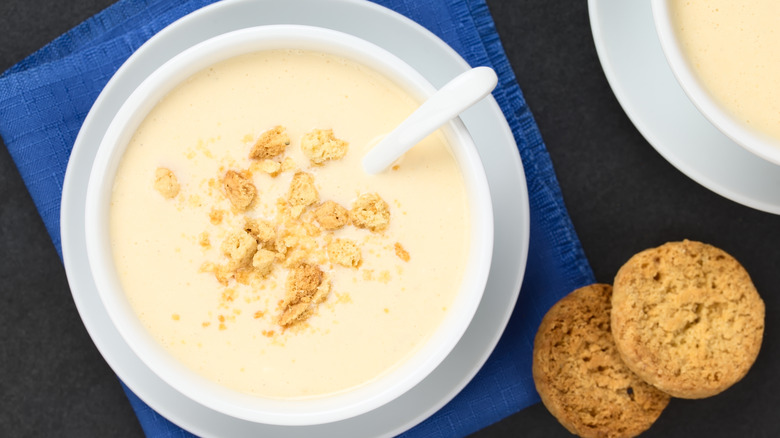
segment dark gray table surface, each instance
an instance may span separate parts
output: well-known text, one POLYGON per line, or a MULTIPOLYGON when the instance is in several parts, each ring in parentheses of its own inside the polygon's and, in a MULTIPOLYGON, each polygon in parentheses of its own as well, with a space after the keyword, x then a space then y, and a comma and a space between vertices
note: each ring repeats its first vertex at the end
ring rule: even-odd
MULTIPOLYGON (((585 1, 512 0, 487 0, 503 43, 552 158, 568 210, 599 282, 610 282, 617 270, 634 252, 672 240, 687 238, 708 242, 727 250, 747 267, 767 306, 765 341, 759 358, 745 379, 720 395, 702 400, 673 400, 646 437, 780 437, 780 356, 776 339, 780 333, 780 217, 753 210, 716 195, 679 172, 653 149, 633 126, 616 101, 600 67, 592 39, 585 1)), ((0 319, 0 436, 137 437, 144 435, 116 378, 89 339, 71 299, 65 273, 42 222, 5 147, 0 147, 0 319)), ((0 5, 0 72, 8 68, 72 27, 110 4, 112 0, 81 0, 70 2, 39 0, 1 0, 0 5)), ((545 437, 570 436, 539 403, 476 433, 475 437, 531 436, 545 437)))

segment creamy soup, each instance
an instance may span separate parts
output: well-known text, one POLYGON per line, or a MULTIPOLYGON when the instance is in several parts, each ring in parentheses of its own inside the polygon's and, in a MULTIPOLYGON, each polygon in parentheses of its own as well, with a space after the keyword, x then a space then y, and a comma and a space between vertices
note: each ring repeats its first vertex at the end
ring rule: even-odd
POLYGON ((684 52, 702 83, 721 104, 733 113, 738 119, 760 131, 780 140, 780 2, 776 0, 676 0, 671 2, 674 26, 684 52))
POLYGON ((168 94, 147 116, 131 140, 116 176, 110 211, 111 244, 121 283, 136 313, 148 330, 172 355, 198 373, 229 388, 263 397, 294 398, 320 396, 348 390, 388 372, 415 352, 440 324, 460 287, 469 245, 468 205, 463 178, 442 134, 436 132, 410 151, 393 169, 375 177, 363 174, 359 162, 367 149, 414 110, 418 104, 391 82, 364 67, 333 56, 303 51, 268 51, 237 57, 217 64, 193 76, 168 94), (314 150, 301 146, 313 133, 337 140, 314 150), (266 140, 284 148, 283 153, 249 156, 266 140), (290 298, 305 288, 294 281, 307 282, 317 270, 316 294, 290 298), (247 224, 256 221, 273 230, 265 239, 247 224), (283 131, 289 144, 274 142, 274 130, 283 131), (371 225, 377 217, 388 222, 371 225), (360 212, 361 201, 371 208, 360 212), (380 205, 381 215, 370 209, 380 205), (242 252, 247 241, 251 253, 242 252))

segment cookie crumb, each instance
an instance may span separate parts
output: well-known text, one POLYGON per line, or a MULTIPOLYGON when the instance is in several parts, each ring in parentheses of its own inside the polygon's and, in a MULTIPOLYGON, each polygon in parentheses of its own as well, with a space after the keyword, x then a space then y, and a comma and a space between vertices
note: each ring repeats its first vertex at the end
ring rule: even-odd
POLYGON ((213 273, 217 281, 224 286, 228 286, 230 279, 235 278, 234 270, 229 266, 215 265, 213 273))
POLYGON ((288 157, 286 157, 281 163, 280 171, 282 172, 286 172, 297 169, 297 164, 292 158, 288 157))
POLYGON ((210 222, 214 225, 218 225, 222 223, 224 214, 224 210, 214 209, 213 209, 209 212, 209 216, 210 222))
POLYGON ((262 133, 251 150, 249 156, 253 159, 261 159, 272 158, 282 154, 290 143, 290 140, 285 127, 278 125, 271 129, 262 133))
POLYGON ((316 129, 302 136, 301 143, 301 148, 305 156, 314 164, 320 165, 326 161, 340 159, 347 153, 348 145, 346 141, 336 138, 333 133, 332 129, 322 130, 324 129, 316 129))
POLYGON ((233 271, 229 267, 209 262, 206 262, 201 265, 198 272, 205 273, 212 273, 217 281, 224 286, 227 286, 230 279, 233 278, 233 271))
POLYGON ((271 271, 273 267, 273 264, 276 259, 276 253, 265 249, 258 249, 254 255, 252 261, 252 265, 256 271, 259 275, 264 277, 268 275, 271 271))
POLYGON ((270 159, 265 159, 255 165, 253 168, 255 167, 261 171, 268 174, 272 177, 275 177, 279 175, 281 171, 281 167, 282 167, 281 163, 270 159))
POLYGON ((329 279, 325 273, 321 282, 312 298, 312 303, 315 305, 319 304, 325 301, 331 290, 331 283, 329 279))
POLYGON ((310 174, 303 172, 298 172, 294 175, 290 185, 287 200, 291 208, 290 210, 292 217, 297 218, 306 207, 314 203, 319 199, 317 191, 314 184, 314 177, 310 174))
MULTIPOLYGON (((230 288, 226 288, 222 293, 221 300, 224 302, 234 302, 238 295, 238 292, 234 289, 230 288)), ((224 322, 224 316, 220 316, 222 321, 224 322)))
POLYGON ((359 267, 361 260, 361 253, 359 248, 353 241, 346 239, 335 239, 327 245, 327 250, 328 256, 331 262, 347 267, 354 268, 359 267))
POLYGON ((337 203, 329 200, 323 203, 314 210, 314 214, 315 218, 322 228, 329 230, 333 230, 338 229, 347 224, 349 216, 349 211, 337 203))
POLYGON ((228 257, 228 269, 234 270, 240 267, 249 265, 257 249, 257 243, 253 236, 252 236, 242 229, 228 235, 221 245, 221 249, 224 255, 228 257))
POLYGON ((244 172, 240 173, 230 169, 226 174, 223 180, 226 195, 233 206, 239 210, 244 210, 249 206, 256 196, 256 188, 249 177, 244 172))
POLYGON ((163 167, 156 168, 155 175, 154 187, 165 199, 172 199, 179 193, 180 187, 176 175, 170 170, 163 167))
POLYGON ((273 249, 275 245, 276 233, 274 225, 267 221, 259 219, 247 219, 245 222, 244 229, 247 233, 253 236, 257 242, 259 246, 269 249, 273 249))
POLYGON ((377 277, 377 281, 386 284, 391 280, 391 276, 389 271, 385 270, 384 270, 379 273, 377 277))
POLYGON ((207 232, 202 232, 199 236, 199 240, 198 242, 201 247, 206 248, 210 248, 211 246, 209 235, 207 232))
POLYGON ((359 196, 353 205, 350 214, 353 223, 356 227, 363 228, 376 232, 385 230, 389 224, 390 216, 389 208, 386 202, 376 193, 368 193, 359 196))
POLYGON ((307 298, 312 296, 322 281, 323 273, 319 267, 306 263, 301 263, 289 271, 287 282, 287 294, 284 300, 286 304, 299 302, 307 298))
POLYGON ((243 267, 236 270, 234 274, 234 279, 235 277, 236 282, 245 285, 249 285, 253 276, 253 272, 251 268, 247 267, 243 267))
POLYGON ((399 242, 396 242, 394 246, 395 252, 398 257, 405 262, 407 262, 411 259, 409 254, 403 247, 399 242))
POLYGON ((310 315, 309 302, 303 302, 292 305, 288 305, 280 316, 278 322, 283 327, 287 327, 304 320, 310 315))
POLYGON ((309 317, 313 311, 313 305, 324 300, 329 290, 329 283, 326 287, 322 285, 324 276, 322 271, 319 267, 306 263, 300 263, 289 271, 286 286, 286 294, 282 304, 283 311, 278 320, 279 325, 287 327, 302 321, 309 317))

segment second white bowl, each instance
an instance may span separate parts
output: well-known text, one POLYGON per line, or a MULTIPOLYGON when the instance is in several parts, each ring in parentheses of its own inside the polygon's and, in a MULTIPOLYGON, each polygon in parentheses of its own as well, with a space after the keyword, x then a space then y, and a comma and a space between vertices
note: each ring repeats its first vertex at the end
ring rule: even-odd
MULTIPOLYGON (((775 139, 764 133, 757 130, 738 119, 717 100, 713 96, 704 86, 693 69, 681 46, 674 24, 672 6, 675 0, 651 0, 654 21, 657 34, 668 63, 679 84, 692 102, 703 115, 717 128, 735 142, 747 150, 769 162, 780 165, 780 139, 775 139)), ((733 63, 738 63, 739 59, 734 59, 733 63)))

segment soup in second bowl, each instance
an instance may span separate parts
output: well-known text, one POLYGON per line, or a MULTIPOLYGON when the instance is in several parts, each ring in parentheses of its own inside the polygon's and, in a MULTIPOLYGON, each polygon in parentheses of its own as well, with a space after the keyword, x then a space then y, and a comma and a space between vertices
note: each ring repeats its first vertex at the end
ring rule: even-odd
POLYGON ((744 123, 780 142, 780 28, 780 2, 773 0, 746 0, 742 1, 722 0, 696 1, 670 0, 671 16, 677 37, 690 65, 704 86, 718 102, 744 123))

